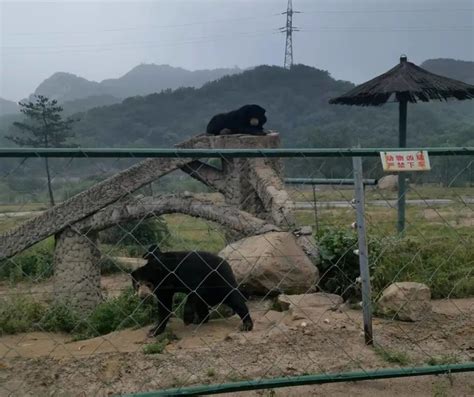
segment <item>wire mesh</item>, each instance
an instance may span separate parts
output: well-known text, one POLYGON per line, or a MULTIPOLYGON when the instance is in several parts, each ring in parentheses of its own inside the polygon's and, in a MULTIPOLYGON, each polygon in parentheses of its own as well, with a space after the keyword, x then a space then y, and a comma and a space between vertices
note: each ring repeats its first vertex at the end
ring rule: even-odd
MULTIPOLYGON (((259 390, 259 383, 278 378, 282 383, 263 383, 269 387, 309 384, 302 381, 313 373, 328 380, 351 371, 374 378, 388 368, 399 368, 397 373, 414 374, 419 367, 441 368, 440 372, 471 370, 474 356, 474 209, 473 151, 451 148, 432 160, 432 172, 408 174, 406 230, 403 236, 396 234, 397 202, 396 179, 384 175, 375 149, 346 150, 320 153, 292 150, 292 153, 268 149, 256 154, 216 151, 195 157, 190 150, 154 160, 126 159, 123 150, 114 159, 111 149, 105 159, 85 156, 49 158, 56 207, 50 208, 43 152, 0 159, 0 395, 119 395, 175 388, 174 394, 186 394, 186 386, 209 385, 209 392, 237 380, 244 387, 235 390, 259 390), (357 234, 353 224, 356 219, 351 155, 369 153, 363 160, 365 182, 365 220, 367 228, 372 294, 374 346, 366 346, 363 335, 357 234), (163 301, 145 293, 145 286, 155 292, 174 291, 171 317, 160 335, 146 336, 152 326, 167 317, 163 301), (154 261, 154 276, 134 289, 130 272, 154 261), (237 313, 243 300, 253 321, 253 329, 247 332, 238 330, 243 323, 237 313), (227 260, 235 276, 236 284, 224 274, 225 262, 206 256, 209 252, 227 260), (169 252, 186 252, 174 262, 170 259, 169 252), (142 258, 156 244, 161 251, 142 258), (173 166, 159 174, 158 169, 173 161, 173 166), (237 291, 237 304, 230 298, 237 291), (188 315, 189 326, 182 321, 188 315)), ((472 379, 458 374, 447 387, 442 381, 407 383, 386 386, 423 393, 427 389, 448 387, 453 393, 469 395, 474 385, 472 379)), ((268 395, 291 395, 291 391, 268 391, 268 395)), ((318 392, 338 393, 331 384, 318 392)), ((310 388, 304 391, 305 396, 316 392, 310 388)))

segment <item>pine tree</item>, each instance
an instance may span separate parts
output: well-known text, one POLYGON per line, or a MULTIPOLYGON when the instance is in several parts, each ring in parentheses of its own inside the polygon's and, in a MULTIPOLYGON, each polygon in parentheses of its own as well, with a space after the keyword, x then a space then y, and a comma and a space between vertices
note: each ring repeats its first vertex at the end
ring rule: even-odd
MULTIPOLYGON (((21 112, 26 116, 25 122, 14 122, 13 125, 21 135, 5 137, 20 146, 24 147, 41 148, 56 148, 76 146, 67 141, 75 135, 71 127, 76 120, 71 118, 63 119, 61 114, 63 107, 59 106, 57 100, 53 100, 41 95, 37 95, 35 102, 19 103, 21 112)), ((55 205, 54 195, 51 184, 51 177, 48 158, 45 158, 45 167, 47 179, 48 190, 51 206, 55 205)))

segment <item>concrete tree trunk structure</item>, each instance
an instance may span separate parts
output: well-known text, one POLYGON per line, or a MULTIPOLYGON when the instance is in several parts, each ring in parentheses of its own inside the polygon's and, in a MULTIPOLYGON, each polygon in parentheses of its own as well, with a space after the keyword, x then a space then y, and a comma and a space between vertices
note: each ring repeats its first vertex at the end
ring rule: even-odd
MULTIPOLYGON (((181 213, 215 222, 234 234, 234 239, 276 231, 287 230, 295 233, 297 243, 314 262, 318 254, 310 231, 295 230, 295 222, 293 214, 293 203, 284 187, 282 176, 282 164, 280 159, 250 158, 222 158, 220 168, 201 161, 187 158, 171 159, 156 158, 145 160, 111 177, 15 228, 0 235, 0 259, 8 258, 52 235, 57 237, 54 259, 55 274, 54 291, 56 300, 67 304, 83 313, 89 312, 101 301, 100 274, 99 264, 100 254, 97 244, 97 232, 120 223, 171 213, 181 213), (218 203, 211 200, 199 199, 191 195, 184 196, 168 195, 156 197, 136 198, 131 193, 178 168, 224 195, 224 202, 218 203)), ((218 136, 200 135, 177 146, 181 148, 211 149, 216 148, 280 148, 280 139, 278 133, 271 133, 265 136, 237 135, 218 136)))
MULTIPOLYGON (((186 173, 210 187, 223 194, 226 202, 275 224, 281 227, 292 228, 296 224, 292 213, 293 203, 283 185, 283 169, 281 159, 275 158, 268 159, 256 158, 221 158, 221 168, 214 167, 199 160, 187 164, 180 168, 186 173)), ((278 133, 270 133, 264 136, 240 135, 230 135, 212 136, 204 134, 194 137, 187 141, 177 145, 178 148, 213 149, 225 149, 229 148, 236 149, 264 149, 280 147, 280 138, 278 133)))
POLYGON ((100 273, 99 262, 101 254, 97 246, 97 233, 94 232, 87 235, 75 232, 68 227, 57 236, 54 258, 54 298, 57 303, 64 304, 73 309, 79 313, 86 314, 96 307, 102 299, 100 284, 100 273))

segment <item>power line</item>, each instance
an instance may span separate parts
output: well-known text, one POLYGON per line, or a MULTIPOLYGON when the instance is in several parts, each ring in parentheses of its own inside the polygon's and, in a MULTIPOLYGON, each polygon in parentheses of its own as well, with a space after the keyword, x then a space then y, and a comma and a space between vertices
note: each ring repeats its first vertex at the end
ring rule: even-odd
POLYGON ((383 33, 388 32, 429 32, 438 31, 442 32, 449 31, 471 31, 474 29, 474 25, 458 26, 444 26, 422 27, 415 26, 411 27, 388 27, 376 26, 372 27, 368 26, 354 27, 340 27, 323 26, 318 28, 312 29, 300 29, 301 32, 310 32, 331 31, 338 32, 336 31, 363 32, 379 32, 383 33))
POLYGON ((139 30, 163 29, 201 25, 205 25, 217 23, 223 23, 248 20, 258 20, 264 18, 279 16, 281 14, 266 14, 266 15, 247 17, 231 18, 210 20, 195 22, 180 24, 156 25, 147 25, 105 29, 89 30, 71 32, 67 31, 34 32, 20 32, 8 33, 8 35, 15 36, 28 36, 33 35, 35 36, 44 34, 47 35, 54 35, 83 34, 107 32, 115 32, 139 30))
MULTIPOLYGON (((120 42, 100 44, 73 44, 61 46, 0 46, 0 50, 5 51, 37 51, 43 53, 75 53, 94 52, 102 50, 126 49, 156 47, 163 47, 183 44, 208 43, 228 39, 250 38, 265 35, 272 33, 281 33, 282 29, 270 29, 250 32, 237 32, 225 34, 204 36, 180 41, 156 42, 158 41, 140 41, 120 42)), ((397 27, 375 26, 341 27, 343 26, 324 26, 317 28, 305 28, 297 29, 297 31, 305 33, 322 32, 352 32, 356 33, 373 32, 383 33, 398 32, 409 32, 413 33, 432 32, 466 32, 473 31, 474 26, 470 25, 461 26, 433 26, 423 27, 417 26, 397 27)), ((293 27, 292 31, 296 31, 296 27, 293 27)), ((291 64, 291 56, 290 60, 289 64, 291 64)))
POLYGON ((223 40, 232 40, 242 38, 251 38, 274 33, 274 30, 268 30, 262 31, 236 33, 208 36, 204 36, 200 38, 180 41, 158 42, 150 42, 142 43, 136 42, 120 43, 116 43, 104 45, 81 45, 82 48, 73 47, 75 48, 54 46, 42 47, 11 47, 1 49, 18 50, 28 50, 30 54, 34 53, 41 54, 66 53, 81 53, 107 51, 120 49, 125 50, 132 50, 138 48, 145 48, 164 47, 175 46, 185 44, 191 44, 208 43, 223 40))
MULTIPOLYGON (((163 29, 201 25, 206 25, 216 23, 222 23, 238 21, 253 20, 260 20, 264 18, 280 16, 280 12, 275 14, 263 14, 259 16, 231 18, 226 18, 178 24, 156 25, 147 25, 123 27, 77 31, 72 31, 26 32, 13 32, 9 33, 3 32, 4 36, 56 35, 75 34, 84 34, 104 32, 114 32, 140 30, 157 29, 163 29)), ((419 13, 440 12, 444 13, 449 12, 474 12, 474 8, 458 8, 454 9, 444 8, 427 8, 425 9, 402 9, 376 10, 372 9, 356 10, 313 10, 305 11, 304 14, 348 14, 381 13, 419 13)))
POLYGON ((419 13, 440 12, 444 13, 449 12, 473 12, 474 8, 458 8, 454 9, 444 8, 430 9, 392 9, 384 10, 380 9, 376 10, 372 9, 356 10, 321 10, 305 11, 304 14, 352 14, 381 13, 419 13))

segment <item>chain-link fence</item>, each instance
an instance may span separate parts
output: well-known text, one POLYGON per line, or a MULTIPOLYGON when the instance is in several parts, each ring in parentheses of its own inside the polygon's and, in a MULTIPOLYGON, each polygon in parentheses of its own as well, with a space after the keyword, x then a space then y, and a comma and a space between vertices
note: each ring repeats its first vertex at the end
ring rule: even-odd
POLYGON ((158 391, 154 395, 196 395, 243 391, 259 395, 375 395, 381 393, 425 395, 473 395, 474 382, 467 372, 474 370, 474 189, 472 148, 429 149, 432 171, 407 174, 405 233, 397 233, 397 176, 383 175, 378 149, 183 149, 166 150, 13 149, 0 151, 0 395, 15 396, 117 395, 158 391), (448 378, 406 378, 401 382, 332 384, 338 382, 436 374, 449 373, 448 378), (363 294, 364 275, 360 272, 361 236, 366 240, 370 296, 363 294), (353 158, 362 158, 363 180, 358 178, 361 197, 355 195, 353 158), (44 171, 45 157, 49 158, 50 181, 44 171), (367 339, 367 326, 371 326, 374 338, 367 339))

